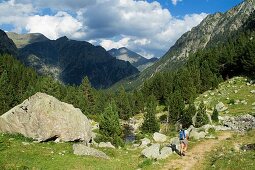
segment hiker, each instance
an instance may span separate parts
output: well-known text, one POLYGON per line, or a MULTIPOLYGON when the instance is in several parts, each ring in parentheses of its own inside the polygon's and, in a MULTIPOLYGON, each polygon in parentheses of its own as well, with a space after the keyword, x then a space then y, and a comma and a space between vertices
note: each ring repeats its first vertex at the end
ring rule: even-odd
POLYGON ((185 153, 187 149, 188 145, 188 138, 187 140, 188 136, 186 132, 182 127, 182 124, 180 124, 179 138, 180 142, 180 154, 181 156, 185 156, 185 153))

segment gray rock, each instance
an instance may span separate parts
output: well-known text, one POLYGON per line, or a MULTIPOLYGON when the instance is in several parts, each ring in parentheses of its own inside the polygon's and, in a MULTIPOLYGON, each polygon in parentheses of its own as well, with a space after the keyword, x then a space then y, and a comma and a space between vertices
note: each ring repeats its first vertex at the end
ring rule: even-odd
POLYGON ((98 146, 98 147, 103 148, 111 148, 115 149, 115 146, 112 145, 111 142, 100 142, 98 146))
POLYGON ((244 115, 235 117, 225 117, 223 121, 223 125, 228 127, 232 130, 241 131, 241 132, 246 130, 255 128, 255 117, 252 116, 248 114, 244 115))
POLYGON ((159 152, 160 144, 152 144, 152 145, 142 150, 141 154, 145 156, 146 158, 150 158, 155 159, 159 158, 160 153, 159 152))
POLYGON ((198 131, 193 129, 190 133, 190 137, 195 139, 196 140, 205 138, 206 134, 206 133, 202 131, 203 132, 198 132, 198 131))
POLYGON ((73 147, 73 151, 75 155, 86 156, 91 156, 105 159, 109 159, 109 157, 103 152, 96 149, 92 148, 89 147, 84 144, 74 144, 73 147))
POLYGON ((253 94, 255 94, 255 90, 253 90, 249 91, 253 94))
POLYGON ((165 142, 167 140, 167 136, 163 134, 156 132, 153 134, 153 137, 154 141, 159 142, 165 142))
POLYGON ((251 106, 255 106, 255 102, 251 104, 253 105, 251 106))
POLYGON ((222 102, 219 102, 215 107, 218 112, 220 112, 224 111, 228 109, 222 102))
POLYGON ((141 144, 140 146, 141 148, 148 147, 146 146, 152 142, 147 138, 143 138, 142 140, 141 138, 141 144))
POLYGON ((31 144, 27 142, 22 142, 22 143, 24 146, 29 145, 31 144))
POLYGON ((160 154, 158 158, 156 159, 165 159, 171 155, 172 153, 172 148, 170 147, 163 147, 160 152, 160 154))
POLYGON ((19 133, 27 137, 30 137, 36 140, 41 141, 58 138, 62 141, 72 141, 79 140, 84 141, 88 143, 91 139, 92 132, 90 123, 86 116, 82 113, 80 109, 75 108, 71 105, 60 101, 55 98, 44 93, 37 93, 19 105, 13 108, 0 117, 0 132, 13 133, 19 133))

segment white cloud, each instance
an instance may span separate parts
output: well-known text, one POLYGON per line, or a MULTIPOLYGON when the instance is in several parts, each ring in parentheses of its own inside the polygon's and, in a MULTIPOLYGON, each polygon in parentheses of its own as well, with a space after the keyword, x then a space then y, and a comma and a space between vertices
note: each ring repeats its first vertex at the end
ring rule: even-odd
POLYGON ((177 5, 177 3, 183 1, 181 0, 172 0, 172 4, 175 5, 177 5))
MULTIPOLYGON (((51 39, 55 39, 65 35, 70 39, 88 40, 92 43, 99 44, 108 50, 112 48, 119 48, 124 46, 134 51, 147 56, 161 57, 175 42, 181 35, 195 26, 200 23, 202 19, 207 15, 203 13, 186 15, 182 18, 177 18, 171 15, 170 11, 164 8, 156 1, 150 3, 146 1, 130 0, 76 0, 78 1, 62 0, 60 4, 58 0, 40 0, 36 1, 28 0, 11 0, 0 3, 0 24, 12 24, 17 32, 38 32, 42 33, 51 39), (44 7, 50 7, 55 12, 43 16, 40 9, 44 7)), ((176 0, 172 3, 177 3, 182 0, 176 0)))
POLYGON ((109 49, 115 48, 128 47, 129 45, 130 38, 126 37, 119 40, 120 41, 115 41, 107 39, 102 39, 100 45, 106 49, 107 50, 111 50, 109 49))
POLYGON ((51 39, 56 39, 62 36, 66 36, 70 38, 78 39, 85 36, 85 34, 82 29, 82 23, 77 20, 67 13, 65 12, 60 12, 53 16, 46 15, 42 16, 37 15, 29 17, 27 21, 26 30, 31 33, 38 33, 38 32, 43 34, 47 37, 51 39))

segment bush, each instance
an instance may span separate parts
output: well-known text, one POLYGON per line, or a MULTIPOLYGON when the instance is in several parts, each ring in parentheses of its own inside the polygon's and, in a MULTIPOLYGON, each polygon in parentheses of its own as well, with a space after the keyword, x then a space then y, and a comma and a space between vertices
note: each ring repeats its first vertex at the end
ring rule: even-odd
POLYGON ((143 160, 143 162, 139 163, 138 167, 141 168, 143 168, 147 166, 152 165, 153 161, 152 159, 145 158, 147 159, 143 160))

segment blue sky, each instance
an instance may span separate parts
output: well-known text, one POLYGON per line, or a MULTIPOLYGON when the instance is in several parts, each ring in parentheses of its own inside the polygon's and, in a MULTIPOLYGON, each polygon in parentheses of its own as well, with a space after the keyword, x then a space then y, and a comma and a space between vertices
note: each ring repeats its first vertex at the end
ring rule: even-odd
POLYGON ((176 41, 182 34, 188 31, 193 27, 198 25, 208 14, 212 14, 216 12, 224 12, 242 2, 241 0, 149 0, 59 0, 0 0, 0 29, 7 31, 13 31, 19 33, 41 33, 51 39, 56 39, 62 36, 66 36, 71 39, 87 41, 95 45, 101 45, 107 50, 114 48, 119 48, 124 46, 148 58, 155 57, 161 57, 176 41))

